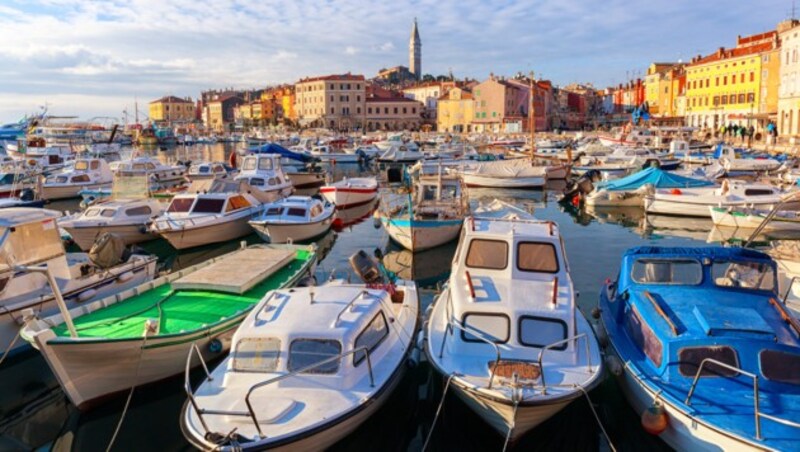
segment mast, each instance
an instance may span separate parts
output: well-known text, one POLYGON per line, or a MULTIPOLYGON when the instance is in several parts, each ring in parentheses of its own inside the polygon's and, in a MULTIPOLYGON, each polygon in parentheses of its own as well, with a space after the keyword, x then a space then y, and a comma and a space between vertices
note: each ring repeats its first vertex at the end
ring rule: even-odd
POLYGON ((535 115, 534 98, 535 94, 534 87, 535 86, 534 79, 534 73, 532 70, 529 75, 529 80, 530 90, 529 97, 530 101, 529 110, 529 120, 530 142, 530 154, 531 160, 533 160, 535 148, 534 144, 535 130, 535 115))

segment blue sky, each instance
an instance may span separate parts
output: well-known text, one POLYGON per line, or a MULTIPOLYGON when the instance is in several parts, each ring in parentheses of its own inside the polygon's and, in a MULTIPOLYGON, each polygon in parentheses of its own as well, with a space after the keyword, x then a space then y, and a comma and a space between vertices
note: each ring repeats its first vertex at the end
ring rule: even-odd
POLYGON ((790 14, 792 0, 697 0, 601 1, 579 0, 418 0, 406 2, 374 0, 276 1, 213 0, 0 0, 0 122, 12 121, 46 103, 53 114, 121 117, 124 108, 132 112, 135 98, 143 111, 149 101, 166 94, 196 97, 202 89, 231 86, 245 88, 295 81, 303 76, 352 71, 371 77, 381 68, 407 63, 408 43, 413 17, 418 18, 423 48, 423 73, 446 74, 451 68, 456 77, 486 78, 490 72, 504 75, 532 71, 561 85, 581 80, 601 87, 622 82, 633 73, 643 73, 650 62, 688 60, 693 55, 712 52, 720 46, 733 47, 736 36, 767 31, 790 14))

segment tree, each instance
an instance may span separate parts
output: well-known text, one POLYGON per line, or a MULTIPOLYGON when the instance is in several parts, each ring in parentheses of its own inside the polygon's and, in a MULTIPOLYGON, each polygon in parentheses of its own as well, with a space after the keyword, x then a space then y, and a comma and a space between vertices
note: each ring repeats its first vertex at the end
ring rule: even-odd
POLYGON ((433 75, 429 74, 426 74, 422 76, 422 81, 427 82, 435 81, 436 80, 433 75))

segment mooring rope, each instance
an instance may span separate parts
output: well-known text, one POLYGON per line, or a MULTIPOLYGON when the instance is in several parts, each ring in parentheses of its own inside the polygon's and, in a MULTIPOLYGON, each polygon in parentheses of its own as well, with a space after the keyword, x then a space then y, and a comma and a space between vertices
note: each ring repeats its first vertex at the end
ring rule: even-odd
POLYGON ((1 366, 4 361, 10 354, 11 349, 13 348, 20 336, 21 331, 21 327, 19 330, 18 328, 16 335, 5 350, 3 354, 0 358, 0 364, 1 366))
POLYGON ((581 386, 577 386, 585 396, 596 421, 602 432, 612 452, 616 452, 616 449, 613 444, 595 409, 593 405, 592 401, 587 391, 581 386))
POLYGON ((145 332, 144 338, 141 346, 134 379, 134 384, 132 385, 128 395, 122 412, 111 439, 106 449, 106 452, 110 452, 114 444, 123 424, 132 399, 133 394, 137 386, 142 362, 142 356, 147 342, 148 336, 147 332, 145 332))
POLYGON ((452 380, 455 376, 454 372, 448 378, 445 386, 443 392, 442 396, 429 432, 425 442, 422 448, 422 452, 426 451, 430 441, 433 435, 436 424, 441 413, 450 384, 452 380))

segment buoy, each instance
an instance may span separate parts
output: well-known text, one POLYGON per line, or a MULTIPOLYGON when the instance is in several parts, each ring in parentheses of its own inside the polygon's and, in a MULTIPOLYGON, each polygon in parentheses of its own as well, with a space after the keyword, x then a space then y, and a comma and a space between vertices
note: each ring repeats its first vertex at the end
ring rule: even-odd
POLYGON ((617 356, 613 355, 608 355, 605 359, 605 364, 608 369, 614 376, 618 376, 622 375, 623 368, 622 364, 617 356))
POLYGON ((406 361, 406 364, 409 369, 413 369, 416 368, 420 360, 420 350, 418 347, 414 347, 410 352, 408 357, 406 361))
POLYGON ((652 405, 645 410, 641 416, 641 423, 644 430, 653 435, 659 435, 667 429, 669 425, 669 419, 661 401, 655 400, 652 405))
POLYGON ((601 311, 599 307, 597 306, 592 309, 591 314, 594 319, 599 319, 601 314, 601 311))
POLYGON ((677 188, 673 188, 670 192, 670 194, 677 195, 681 195, 682 193, 682 191, 681 190, 677 188))
POLYGON ((93 289, 89 289, 82 292, 78 295, 78 301, 81 302, 85 302, 93 298, 97 295, 97 290, 93 289))
POLYGON ((211 340, 208 345, 208 350, 213 353, 218 353, 222 351, 222 342, 218 339, 214 338, 216 339, 211 340))

